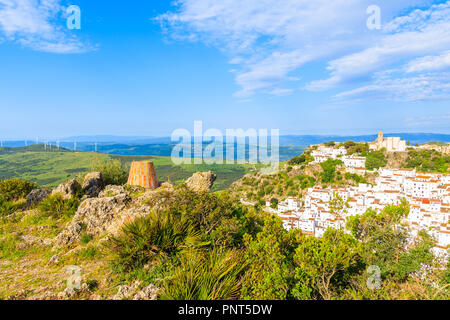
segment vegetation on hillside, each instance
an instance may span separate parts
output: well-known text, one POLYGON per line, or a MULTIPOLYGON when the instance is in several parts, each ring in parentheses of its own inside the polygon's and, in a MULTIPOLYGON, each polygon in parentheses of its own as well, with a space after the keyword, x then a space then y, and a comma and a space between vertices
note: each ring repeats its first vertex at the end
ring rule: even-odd
POLYGON ((174 165, 170 157, 148 156, 119 156, 90 152, 72 152, 61 149, 44 150, 42 146, 33 146, 18 148, 5 148, 0 151, 0 179, 17 179, 31 181, 42 187, 54 187, 70 179, 79 177, 95 169, 102 171, 107 183, 120 184, 126 182, 131 161, 150 161, 154 163, 158 178, 161 182, 168 181, 175 184, 181 183, 195 172, 212 170, 217 176, 213 191, 224 190, 247 173, 258 169, 258 166, 247 164, 230 164, 174 165), (113 173, 117 173, 112 181, 109 176, 113 173))
POLYGON ((434 150, 419 150, 421 151, 413 150, 409 150, 405 165, 406 168, 413 168, 421 172, 433 172, 448 173, 450 166, 450 155, 444 155, 434 150))
POLYGON ((409 207, 405 202, 398 206, 389 206, 379 212, 370 209, 363 215, 348 221, 349 234, 341 230, 329 229, 321 239, 304 235, 298 230, 286 231, 278 217, 270 215, 237 205, 228 198, 205 194, 200 196, 212 202, 211 206, 200 206, 190 193, 183 190, 162 212, 134 222, 123 228, 121 236, 110 243, 116 254, 112 261, 113 268, 125 279, 137 279, 162 286, 164 290, 162 297, 168 299, 386 299, 447 299, 449 295, 446 279, 449 270, 440 269, 431 252, 432 242, 425 233, 410 247, 406 245, 407 230, 399 226, 402 217, 408 215, 409 207), (381 270, 374 275, 367 270, 381 270), (428 271, 424 271, 423 266, 429 266, 428 271), (184 219, 193 222, 183 224, 184 219))
MULTIPOLYGON (((449 268, 434 257, 431 251, 433 240, 426 232, 422 232, 414 243, 409 243, 407 229, 400 224, 409 213, 409 206, 405 201, 397 206, 388 206, 380 211, 369 209, 362 215, 350 218, 341 230, 328 229, 322 238, 311 237, 298 230, 285 231, 281 219, 260 209, 267 199, 273 207, 288 195, 300 197, 306 189, 315 185, 339 186, 367 182, 371 175, 363 176, 343 172, 341 160, 329 160, 320 164, 311 163, 307 153, 281 166, 282 170, 272 175, 249 173, 229 190, 213 193, 195 193, 181 183, 172 190, 164 189, 157 191, 154 196, 134 202, 151 207, 153 211, 126 224, 112 237, 98 237, 86 233, 86 225, 79 225, 82 232, 75 248, 59 248, 53 251, 46 241, 55 238, 72 218, 80 203, 81 193, 65 200, 61 195, 52 195, 33 208, 25 209, 23 197, 37 185, 24 181, 0 181, 0 276, 8 280, 0 282, 0 299, 7 298, 24 288, 64 290, 58 282, 64 265, 83 265, 86 272, 83 279, 89 290, 87 297, 99 291, 109 297, 117 292, 118 285, 134 283, 137 279, 143 285, 156 284, 161 290, 160 299, 250 299, 297 299, 301 300, 380 299, 450 299, 449 268), (239 200, 241 195, 257 205, 244 206, 239 200), (60 261, 50 265, 56 255, 60 261)), ((126 163, 120 156, 111 163, 105 162, 104 155, 96 155, 84 164, 91 165, 93 160, 100 158, 96 168, 112 183, 121 184, 125 181, 126 163)), ((434 171, 448 168, 448 157, 422 153, 416 154, 409 152, 411 168, 424 167, 434 171)), ((366 153, 370 159, 369 165, 374 168, 386 161, 385 152, 368 152, 363 144, 345 143, 345 147, 357 153, 366 153)), ((330 207, 336 216, 345 209, 345 203, 333 202, 330 207)), ((183 167, 179 170, 195 170, 183 167)), ((73 158, 74 153, 66 152, 73 158)))
POLYGON ((363 151, 362 156, 366 157, 366 169, 370 171, 384 167, 387 163, 387 160, 385 154, 385 149, 384 149, 377 151, 364 152, 363 151))

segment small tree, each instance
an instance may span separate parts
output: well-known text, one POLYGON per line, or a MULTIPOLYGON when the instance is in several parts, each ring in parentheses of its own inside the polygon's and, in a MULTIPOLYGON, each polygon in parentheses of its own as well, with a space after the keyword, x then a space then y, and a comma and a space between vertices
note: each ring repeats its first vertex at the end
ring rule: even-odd
POLYGON ((344 201, 344 199, 335 192, 333 194, 333 199, 329 202, 330 213, 336 217, 336 220, 344 220, 345 216, 348 212, 349 207, 350 209, 349 200, 344 201))
POLYGON ((278 205, 279 201, 278 203, 278 199, 274 198, 273 197, 270 201, 270 206, 272 209, 276 209, 278 205))
POLYGON ((245 238, 248 249, 244 258, 249 262, 249 267, 243 279, 241 294, 241 299, 276 300, 282 300, 287 298, 289 294, 289 284, 292 277, 291 272, 293 266, 288 264, 291 261, 293 248, 289 244, 289 237, 288 233, 283 227, 279 218, 274 216, 268 216, 265 220, 264 229, 253 239, 247 234, 245 238))
POLYGON ((345 284, 351 274, 358 272, 357 268, 359 247, 357 242, 354 238, 340 230, 329 228, 322 238, 308 237, 303 240, 295 251, 294 260, 296 267, 295 272, 295 279, 297 282, 293 291, 294 295, 297 299, 309 299, 320 298, 329 300, 337 296, 345 284))

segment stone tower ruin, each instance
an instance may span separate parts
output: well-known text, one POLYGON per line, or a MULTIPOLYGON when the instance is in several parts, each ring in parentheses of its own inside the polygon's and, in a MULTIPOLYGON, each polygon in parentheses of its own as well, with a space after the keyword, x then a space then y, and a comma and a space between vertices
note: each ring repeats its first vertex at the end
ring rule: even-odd
POLYGON ((129 176, 127 184, 133 186, 137 186, 142 187, 148 189, 153 189, 158 188, 159 184, 153 162, 147 161, 134 161, 131 165, 129 176))

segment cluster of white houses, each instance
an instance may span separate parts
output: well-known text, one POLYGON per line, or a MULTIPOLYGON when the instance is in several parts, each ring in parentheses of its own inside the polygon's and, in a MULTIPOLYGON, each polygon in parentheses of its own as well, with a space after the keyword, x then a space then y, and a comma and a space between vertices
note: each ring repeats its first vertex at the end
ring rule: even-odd
POLYGON ((355 155, 347 155, 347 150, 343 147, 338 148, 328 147, 321 145, 317 149, 312 151, 311 155, 314 159, 314 163, 321 163, 326 161, 329 159, 337 160, 338 159, 342 161, 346 168, 348 172, 360 174, 364 174, 367 169, 365 169, 366 157, 359 156, 355 155))
POLYGON ((357 187, 335 188, 326 188, 316 187, 310 188, 303 200, 291 197, 279 203, 277 209, 270 209, 270 202, 267 203, 267 210, 279 215, 286 229, 298 228, 303 232, 312 236, 321 237, 327 228, 331 227, 336 228, 344 227, 347 217, 364 213, 369 208, 380 210, 390 204, 400 204, 402 199, 406 199, 410 205, 410 212, 404 223, 409 227, 412 241, 420 230, 425 230, 435 238, 437 244, 433 249, 436 255, 446 257, 450 242, 450 176, 442 174, 427 174, 419 173, 412 169, 380 169, 375 185, 361 184, 357 187), (349 208, 339 215, 333 214, 330 210, 330 202, 337 195, 349 203, 349 208))

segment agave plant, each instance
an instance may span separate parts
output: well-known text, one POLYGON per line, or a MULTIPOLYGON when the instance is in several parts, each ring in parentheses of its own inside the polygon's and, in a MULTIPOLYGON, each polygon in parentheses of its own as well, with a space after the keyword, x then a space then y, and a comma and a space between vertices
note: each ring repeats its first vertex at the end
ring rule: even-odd
POLYGON ((168 257, 182 249, 200 245, 200 235, 189 222, 179 216, 166 212, 161 212, 153 211, 149 215, 139 218, 124 226, 120 235, 116 237, 112 237, 109 243, 115 254, 113 265, 118 266, 123 270, 128 271, 142 267, 147 263, 156 262, 168 257))
POLYGON ((227 300, 239 298, 239 294, 241 286, 241 276, 246 267, 246 263, 242 257, 239 251, 215 248, 207 250, 194 250, 196 249, 184 250, 179 256, 179 264, 171 276, 164 279, 164 292, 160 299, 179 300, 227 300))

